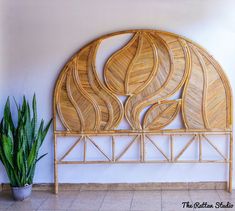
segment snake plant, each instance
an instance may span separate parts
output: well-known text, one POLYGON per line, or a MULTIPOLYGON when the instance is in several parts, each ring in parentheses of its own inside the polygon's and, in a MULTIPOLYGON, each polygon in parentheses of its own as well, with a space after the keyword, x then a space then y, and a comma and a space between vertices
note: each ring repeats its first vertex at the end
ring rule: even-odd
POLYGON ((10 106, 10 101, 8 97, 4 110, 3 117, 0 124, 0 158, 5 168, 10 181, 11 186, 16 187, 21 187, 33 183, 33 178, 34 176, 36 163, 48 153, 42 155, 38 157, 38 153, 50 126, 52 119, 44 127, 44 120, 41 120, 38 128, 37 123, 37 114, 36 97, 34 94, 32 102, 32 108, 31 110, 29 104, 24 95, 22 105, 16 105, 18 116, 15 125, 12 117, 12 112, 10 106))

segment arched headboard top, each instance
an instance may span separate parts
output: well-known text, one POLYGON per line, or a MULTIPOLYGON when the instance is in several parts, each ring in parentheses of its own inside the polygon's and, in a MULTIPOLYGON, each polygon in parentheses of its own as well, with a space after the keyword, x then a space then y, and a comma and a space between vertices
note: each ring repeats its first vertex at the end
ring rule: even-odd
POLYGON ((128 30, 105 35, 93 41, 78 51, 67 63, 61 72, 57 80, 54 93, 54 111, 58 116, 66 131, 75 132, 92 132, 106 131, 115 132, 124 117, 127 121, 130 127, 129 131, 152 132, 161 131, 172 122, 178 114, 182 119, 182 127, 173 130, 180 130, 211 131, 216 130, 223 131, 232 129, 232 102, 231 89, 227 78, 221 67, 207 51, 193 42, 181 36, 167 32, 154 30, 128 30), (124 35, 129 34, 130 38, 126 44, 120 46, 106 61, 102 73, 102 81, 97 72, 96 62, 97 52, 102 42, 108 39, 124 35), (120 101, 119 96, 126 96, 125 102, 120 101))
MULTIPOLYGON (((229 180, 228 191, 232 191, 233 150, 232 111, 232 95, 230 86, 227 78, 221 67, 207 51, 198 45, 184 37, 167 32, 155 30, 128 30, 105 35, 91 42, 79 50, 66 64, 62 70, 56 82, 53 101, 54 117, 54 169, 55 193, 58 192, 58 164, 133 163, 221 163, 229 164, 229 180), (76 139, 72 145, 61 153, 56 151, 59 147, 58 138, 76 139), (221 136, 229 146, 224 154, 214 141, 214 135, 219 135, 219 141, 221 142, 221 136), (203 150, 205 143, 210 145, 220 158, 208 156, 208 152, 203 150), (183 156, 192 143, 196 143, 196 151, 192 156, 183 156), (125 157, 133 145, 137 146, 137 155, 133 158, 125 157), (103 157, 94 157, 93 152, 89 147, 93 146, 103 157), (163 157, 149 157, 153 149, 163 157), (164 142, 164 151, 159 145, 159 140, 164 142), (179 151, 178 144, 182 145, 186 139, 185 145, 179 151), (105 150, 100 141, 105 141, 105 150), (124 143, 125 147, 120 147, 119 143, 124 143), (59 122, 63 128, 59 128, 59 122)), ((59 145, 68 143, 65 141, 59 145)))

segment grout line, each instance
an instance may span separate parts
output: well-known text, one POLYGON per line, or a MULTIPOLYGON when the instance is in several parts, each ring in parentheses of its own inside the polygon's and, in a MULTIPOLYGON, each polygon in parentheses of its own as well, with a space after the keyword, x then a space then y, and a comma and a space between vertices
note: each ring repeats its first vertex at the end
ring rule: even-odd
MULTIPOLYGON (((222 198, 220 197, 220 195, 217 189, 214 190, 215 190, 220 200, 220 202, 223 202, 224 200, 222 200, 222 198)), ((223 209, 223 210, 227 210, 227 209, 223 209)), ((222 210, 222 209, 221 209, 222 210)))
MULTIPOLYGON (((188 190, 190 199, 192 204, 194 203, 190 193, 191 190, 188 190)), ((193 210, 195 210, 194 205, 193 206, 193 210)))
POLYGON ((8 208, 3 208, 6 210, 10 209, 13 205, 13 204, 17 203, 14 201, 8 206, 6 207, 8 208))
POLYGON ((100 210, 103 204, 105 199, 108 194, 108 190, 106 190, 106 193, 105 193, 101 203, 98 209, 99 210, 100 210))
POLYGON ((45 198, 36 210, 39 210, 44 203, 51 198, 45 198))
MULTIPOLYGON (((220 202, 224 202, 225 200, 221 200, 223 199, 221 198, 219 193, 217 189, 215 190, 220 200, 220 202)), ((228 209, 223 209, 226 210, 228 209)), ((228 200, 226 200, 226 201, 227 201, 228 200)))
POLYGON ((134 197, 135 193, 135 190, 133 190, 133 193, 130 205, 130 210, 131 210, 134 197))
POLYGON ((3 208, 7 210, 8 209, 14 204, 12 203, 16 203, 14 202, 13 202, 9 205, 5 207, 7 208, 3 208))
MULTIPOLYGON (((77 199, 78 195, 72 200, 71 201, 71 202, 66 210, 68 209, 69 210, 76 199, 77 199)), ((79 191, 78 194, 80 193, 79 191)))
MULTIPOLYGON (((190 191, 190 189, 188 189, 189 198, 190 198, 192 205, 194 203, 191 196, 190 191)), ((194 207, 193 205, 193 210, 195 210, 194 207)))
POLYGON ((48 198, 44 198, 41 203, 36 210, 39 210, 42 205, 48 198))
POLYGON ((220 196, 220 194, 219 194, 217 189, 215 190, 217 194, 218 195, 221 202, 222 202, 222 198, 220 196))

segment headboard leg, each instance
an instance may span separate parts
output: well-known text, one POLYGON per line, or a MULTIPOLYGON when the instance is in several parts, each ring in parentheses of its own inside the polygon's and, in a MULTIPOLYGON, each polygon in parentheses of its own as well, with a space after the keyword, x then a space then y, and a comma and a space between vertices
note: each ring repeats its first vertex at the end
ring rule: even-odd
POLYGON ((231 194, 232 190, 232 181, 233 165, 233 134, 231 131, 230 136, 230 145, 229 160, 229 181, 228 190, 231 194))
POLYGON ((57 140, 56 134, 54 134, 54 193, 57 194, 58 194, 58 170, 57 155, 57 142, 56 138, 57 140))

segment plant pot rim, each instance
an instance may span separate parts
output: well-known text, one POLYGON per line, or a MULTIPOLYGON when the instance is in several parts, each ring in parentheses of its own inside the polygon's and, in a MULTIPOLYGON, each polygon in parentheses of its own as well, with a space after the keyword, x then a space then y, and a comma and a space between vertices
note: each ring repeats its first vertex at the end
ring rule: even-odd
POLYGON ((11 188, 16 189, 25 188, 27 188, 33 185, 31 184, 27 184, 23 186, 11 186, 11 188))

